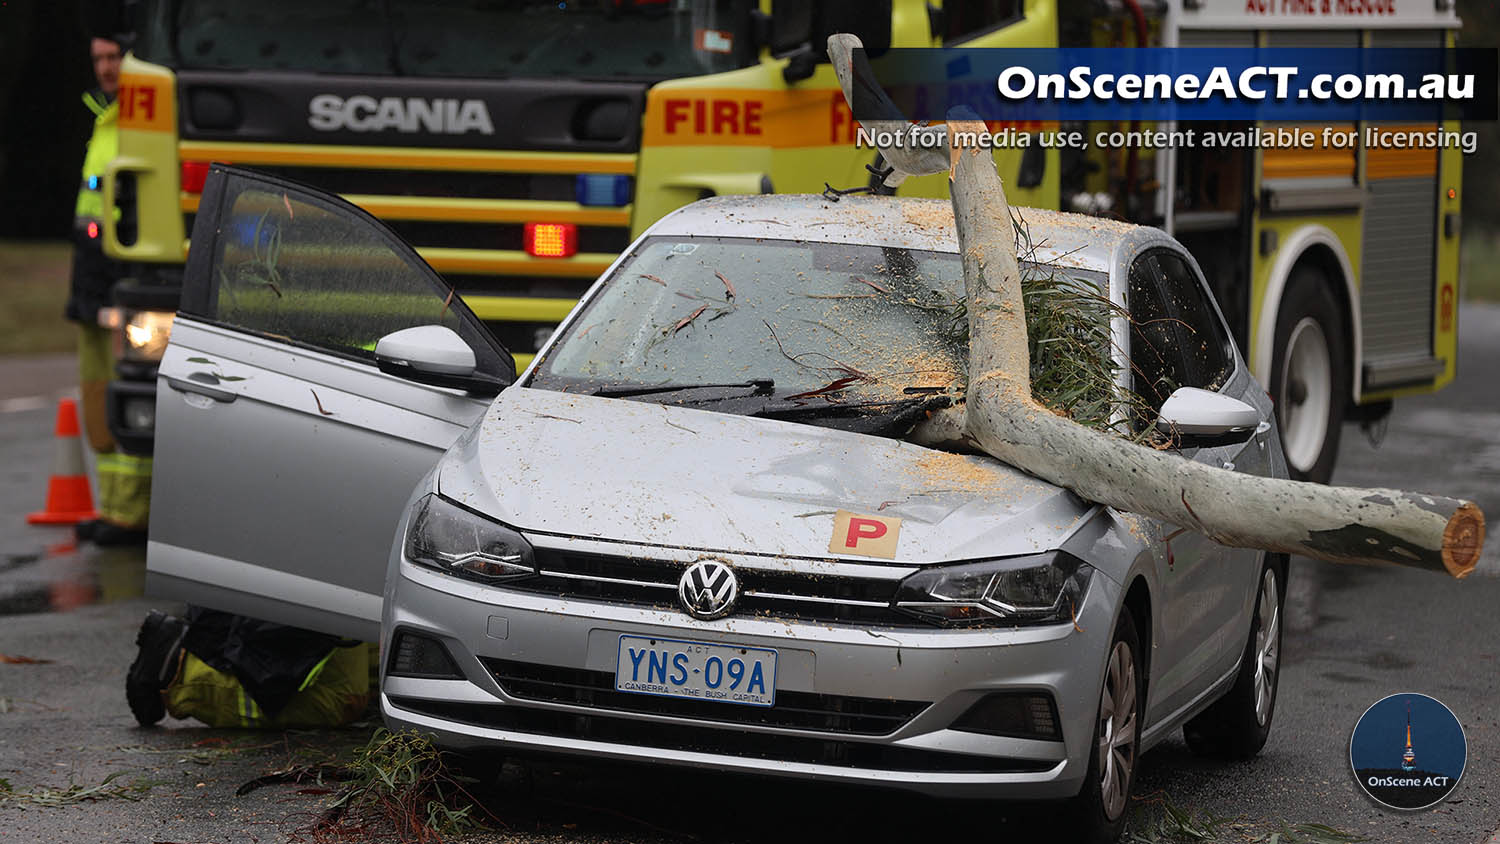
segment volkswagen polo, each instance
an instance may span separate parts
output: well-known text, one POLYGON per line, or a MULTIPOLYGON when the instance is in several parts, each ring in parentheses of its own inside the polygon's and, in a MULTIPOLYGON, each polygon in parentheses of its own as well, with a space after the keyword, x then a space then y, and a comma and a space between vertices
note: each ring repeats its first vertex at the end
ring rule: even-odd
MULTIPOLYGON (((196 218, 182 304, 161 369, 155 499, 148 566, 151 590, 208 606, 383 643, 381 710, 389 725, 429 732, 450 749, 548 752, 774 776, 895 786, 943 796, 1074 800, 1065 816, 1093 840, 1118 833, 1140 753, 1180 728, 1198 752, 1247 757, 1263 745, 1274 715, 1286 561, 1097 505, 995 460, 914 442, 922 422, 960 396, 966 352, 961 325, 962 274, 948 204, 929 200, 770 196, 706 199, 667 216, 636 241, 587 292, 525 373, 419 255, 372 217, 335 197, 268 176, 215 165, 196 218)), ((1138 424, 1168 430, 1184 458, 1243 472, 1286 476, 1268 397, 1246 370, 1195 260, 1160 230, 1021 208, 1033 244, 1022 270, 1066 273, 1114 304, 1108 351, 1138 424)))

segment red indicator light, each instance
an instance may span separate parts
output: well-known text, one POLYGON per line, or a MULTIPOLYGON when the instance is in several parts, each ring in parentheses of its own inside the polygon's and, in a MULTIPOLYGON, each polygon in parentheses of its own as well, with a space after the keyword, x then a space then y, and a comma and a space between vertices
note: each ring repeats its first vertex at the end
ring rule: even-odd
POLYGON ((1456 199, 1457 193, 1456 189, 1450 187, 1447 192, 1447 198, 1450 200, 1456 199))
POLYGON ((527 223, 524 227, 523 241, 526 253, 534 257, 551 258, 569 257, 577 253, 577 226, 571 223, 527 223))
POLYGON ((99 226, 97 222, 91 221, 87 225, 87 236, 91 239, 97 239, 99 235, 99 226))
POLYGON ((198 194, 202 192, 209 169, 209 163, 201 161, 181 161, 181 186, 182 190, 189 193, 198 194))

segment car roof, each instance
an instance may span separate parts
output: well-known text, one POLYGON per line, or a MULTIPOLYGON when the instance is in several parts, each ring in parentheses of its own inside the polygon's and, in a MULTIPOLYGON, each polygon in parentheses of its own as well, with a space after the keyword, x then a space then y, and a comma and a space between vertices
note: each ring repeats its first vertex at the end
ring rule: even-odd
MULTIPOLYGON (((836 201, 821 195, 770 195, 713 197, 683 207, 663 218, 650 230, 650 235, 741 237, 871 245, 956 253, 958 246, 950 200, 895 197, 844 196, 836 201)), ((1038 262, 1108 273, 1116 245, 1134 234, 1139 235, 1145 227, 1091 216, 1016 206, 1013 210, 1025 224, 1038 262)))

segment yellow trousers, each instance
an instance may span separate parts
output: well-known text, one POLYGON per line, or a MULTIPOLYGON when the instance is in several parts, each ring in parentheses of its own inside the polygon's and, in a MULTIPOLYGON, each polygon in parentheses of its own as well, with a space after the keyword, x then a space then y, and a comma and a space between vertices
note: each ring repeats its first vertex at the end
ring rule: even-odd
POLYGON ((267 717, 232 674, 218 671, 184 649, 177 674, 163 693, 167 710, 176 719, 194 718, 213 727, 277 728, 281 729, 337 726, 356 721, 366 710, 372 689, 370 670, 371 644, 363 643, 354 646, 334 648, 327 657, 310 671, 301 688, 274 718, 267 717))
POLYGON ((80 325, 79 346, 80 387, 84 434, 96 456, 98 483, 98 512, 103 520, 127 529, 145 529, 149 521, 150 492, 152 468, 152 458, 123 453, 118 450, 108 427, 107 406, 107 386, 113 375, 112 333, 107 329, 94 325, 80 325))

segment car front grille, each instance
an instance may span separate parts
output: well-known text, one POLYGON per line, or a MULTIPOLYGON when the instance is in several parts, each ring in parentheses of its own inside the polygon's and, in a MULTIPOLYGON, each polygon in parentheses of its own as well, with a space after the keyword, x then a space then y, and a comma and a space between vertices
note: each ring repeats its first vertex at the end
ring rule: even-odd
POLYGON ((614 676, 607 672, 562 668, 537 664, 485 658, 481 660, 507 694, 526 700, 582 706, 603 710, 676 716, 735 724, 747 724, 864 735, 882 735, 894 732, 928 706, 927 702, 829 695, 777 690, 775 706, 763 707, 622 692, 615 689, 614 676))
POLYGON ((1030 773, 1051 770, 1057 762, 981 756, 892 746, 869 742, 834 740, 674 723, 658 722, 501 705, 457 703, 391 696, 390 703, 401 709, 444 720, 520 733, 614 743, 667 750, 707 753, 741 758, 804 763, 871 770, 979 773, 1030 773))
MULTIPOLYGON (((927 628, 928 624, 891 608, 900 581, 893 578, 853 577, 734 567, 741 589, 734 616, 755 616, 830 624, 858 624, 863 626, 927 628)), ((535 553, 541 576, 505 584, 507 588, 571 598, 671 610, 681 610, 676 596, 679 578, 690 563, 647 558, 578 553, 538 548, 535 553)))

